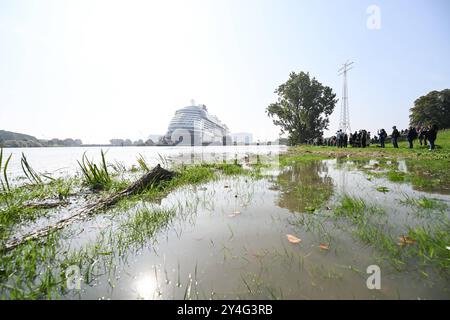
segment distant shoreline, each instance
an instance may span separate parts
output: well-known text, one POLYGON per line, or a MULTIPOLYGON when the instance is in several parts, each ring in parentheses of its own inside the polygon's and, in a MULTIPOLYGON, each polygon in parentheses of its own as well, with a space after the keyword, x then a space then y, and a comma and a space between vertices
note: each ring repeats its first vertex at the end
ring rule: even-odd
MULTIPOLYGON (((7 149, 18 149, 31 148, 36 149, 43 148, 47 149, 58 148, 67 148, 100 147, 106 147, 110 148, 112 147, 116 148, 137 147, 223 147, 223 145, 214 145, 198 146, 182 145, 176 146, 178 145, 152 145, 154 146, 144 145, 140 146, 134 145, 128 145, 120 146, 116 145, 96 144, 87 144, 89 145, 71 146, 34 146, 20 147, 0 146, 0 148, 7 149)), ((255 144, 244 145, 246 144, 230 145, 225 145, 230 147, 243 146, 270 146, 283 145, 281 144, 259 144, 253 143, 255 144)))

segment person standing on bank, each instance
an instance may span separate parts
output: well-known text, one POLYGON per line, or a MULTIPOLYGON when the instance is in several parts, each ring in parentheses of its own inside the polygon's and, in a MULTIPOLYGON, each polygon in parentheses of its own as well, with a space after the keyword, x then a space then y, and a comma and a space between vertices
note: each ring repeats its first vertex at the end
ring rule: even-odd
POLYGON ((387 135, 386 131, 383 129, 381 129, 379 133, 379 136, 381 148, 385 148, 385 142, 387 135))
POLYGON ((400 134, 396 127, 397 126, 393 126, 393 131, 391 135, 392 141, 392 145, 393 143, 394 148, 398 148, 398 138, 400 134))
POLYGON ((361 140, 361 144, 362 148, 365 148, 366 146, 367 138, 367 134, 366 130, 364 130, 362 131, 361 140))
POLYGON ((409 143, 409 148, 413 149, 413 142, 417 137, 418 134, 417 133, 416 129, 414 127, 410 127, 408 131, 407 138, 407 139, 409 143))
POLYGON ((429 150, 431 150, 435 149, 435 141, 437 137, 437 133, 438 129, 437 125, 434 124, 429 128, 427 132, 427 136, 429 143, 429 150))

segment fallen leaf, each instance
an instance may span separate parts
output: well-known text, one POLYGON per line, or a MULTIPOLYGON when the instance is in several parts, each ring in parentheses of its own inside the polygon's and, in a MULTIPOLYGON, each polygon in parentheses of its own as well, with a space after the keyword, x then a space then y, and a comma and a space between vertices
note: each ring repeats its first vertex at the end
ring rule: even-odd
POLYGON ((317 209, 316 208, 311 206, 307 206, 306 208, 305 206, 305 210, 309 212, 313 212, 317 209))
POLYGON ((229 188, 229 186, 227 185, 225 185, 224 188, 229 188))
POLYGON ((241 213, 240 211, 234 211, 233 213, 228 216, 230 217, 235 217, 241 213))
POLYGON ((319 245, 319 249, 320 248, 324 250, 329 250, 329 245, 324 243, 322 243, 319 245))
POLYGON ((290 234, 285 235, 287 236, 288 241, 292 243, 297 244, 301 242, 301 239, 298 238, 290 234))
POLYGON ((400 242, 399 245, 402 245, 413 244, 417 241, 412 238, 411 237, 402 235, 402 236, 399 237, 400 242))

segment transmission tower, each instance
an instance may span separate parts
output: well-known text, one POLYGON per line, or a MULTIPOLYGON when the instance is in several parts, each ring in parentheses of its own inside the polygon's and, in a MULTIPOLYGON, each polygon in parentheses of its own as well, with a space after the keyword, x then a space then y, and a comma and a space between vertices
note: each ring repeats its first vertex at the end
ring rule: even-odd
POLYGON ((353 68, 354 67, 349 67, 355 62, 348 62, 348 61, 338 70, 339 74, 339 75, 343 75, 343 88, 341 104, 341 110, 339 128, 340 129, 344 132, 351 133, 350 121, 349 116, 348 95, 347 76, 347 72, 353 68))

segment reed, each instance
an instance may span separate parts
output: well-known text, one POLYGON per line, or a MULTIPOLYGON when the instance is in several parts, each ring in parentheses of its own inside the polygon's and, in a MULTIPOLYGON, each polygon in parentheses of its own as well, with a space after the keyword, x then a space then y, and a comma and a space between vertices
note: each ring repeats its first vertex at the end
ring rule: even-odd
POLYGON ((40 185, 43 183, 41 178, 37 172, 32 168, 23 152, 22 154, 21 163, 21 165, 22 169, 25 175, 31 183, 36 185, 40 185))
POLYGON ((84 153, 81 162, 77 161, 81 169, 84 179, 84 183, 94 190, 101 190, 108 189, 112 185, 112 181, 108 171, 105 156, 105 152, 101 151, 101 163, 97 165, 92 161, 87 158, 86 153, 84 153))
POLYGON ((10 187, 7 175, 7 170, 9 162, 11 158, 12 154, 11 153, 7 159, 6 159, 4 167, 2 169, 3 163, 3 148, 0 148, 0 171, 2 171, 3 175, 3 180, 0 176, 0 181, 2 188, 3 192, 8 192, 10 191, 10 187))
POLYGON ((147 164, 144 158, 140 153, 139 156, 137 159, 137 161, 142 171, 150 172, 149 171, 151 170, 147 164))

